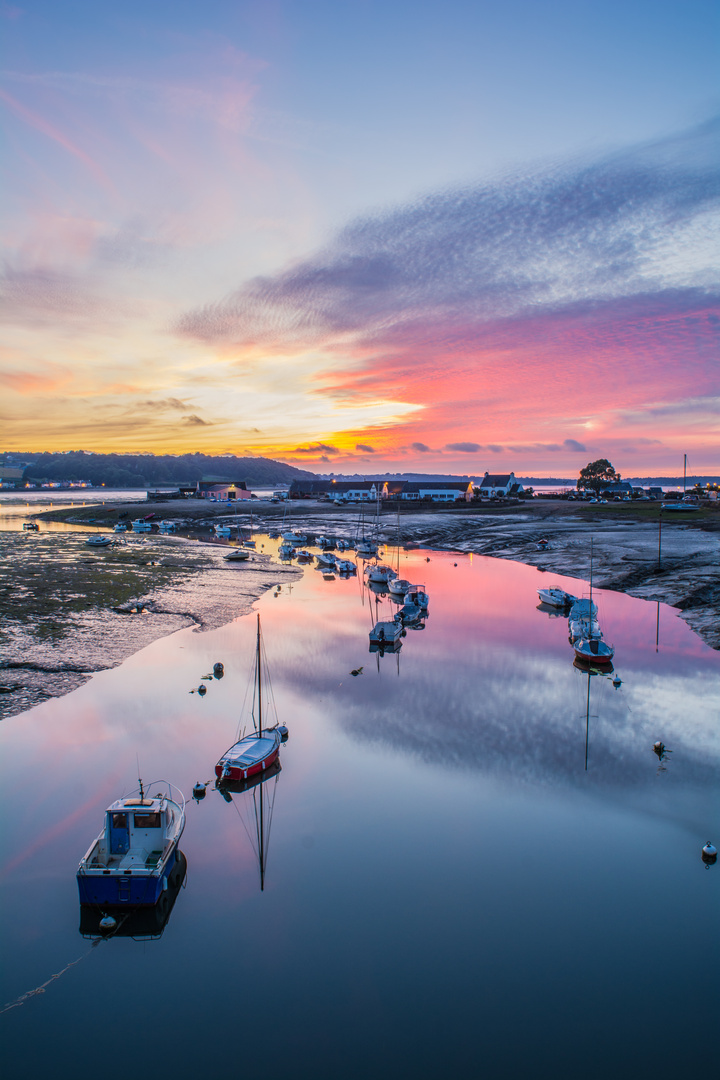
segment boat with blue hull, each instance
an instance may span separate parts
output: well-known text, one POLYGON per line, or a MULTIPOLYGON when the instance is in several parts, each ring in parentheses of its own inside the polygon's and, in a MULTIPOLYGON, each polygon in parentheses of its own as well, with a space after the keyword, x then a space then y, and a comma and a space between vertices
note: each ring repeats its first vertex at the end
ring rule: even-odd
POLYGON ((104 827, 79 864, 77 875, 80 904, 126 907, 154 906, 166 890, 178 857, 177 847, 185 825, 185 798, 170 782, 160 780, 148 785, 147 795, 141 780, 138 790, 112 803, 106 810, 104 827))

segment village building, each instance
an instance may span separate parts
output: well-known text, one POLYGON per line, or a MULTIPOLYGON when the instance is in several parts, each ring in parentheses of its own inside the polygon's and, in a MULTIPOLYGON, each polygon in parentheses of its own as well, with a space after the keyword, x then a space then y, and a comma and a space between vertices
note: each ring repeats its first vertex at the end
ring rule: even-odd
POLYGON ((463 481, 387 481, 384 485, 382 490, 383 498, 399 499, 405 501, 416 501, 429 500, 437 502, 471 501, 473 494, 473 484, 471 480, 463 481))
POLYGON ((245 481, 224 480, 220 478, 205 478, 197 482, 196 495, 203 498, 214 499, 218 501, 236 501, 252 498, 251 493, 247 489, 245 481))
POLYGON ((491 498, 506 497, 520 494, 525 488, 517 481, 513 472, 506 474, 491 474, 486 471, 482 480, 476 488, 481 498, 491 498))

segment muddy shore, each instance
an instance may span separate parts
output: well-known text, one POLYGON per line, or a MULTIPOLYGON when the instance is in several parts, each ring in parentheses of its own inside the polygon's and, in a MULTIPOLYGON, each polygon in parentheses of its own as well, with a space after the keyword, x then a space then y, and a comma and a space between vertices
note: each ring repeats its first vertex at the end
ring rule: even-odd
POLYGON ((0 603, 3 614, 0 636, 3 657, 0 667, 0 719, 15 715, 46 699, 71 692, 98 671, 114 667, 156 639, 190 625, 202 630, 217 628, 248 612, 255 600, 271 587, 290 582, 301 575, 297 568, 279 565, 261 552, 253 553, 250 562, 232 565, 222 560, 228 548, 155 535, 122 537, 110 548, 94 550, 86 546, 87 532, 44 533, 0 532, 0 603))
MULTIPOLYGON (((40 533, 1 533, 0 598, 5 616, 0 633, 4 656, 0 678, 0 716, 12 716, 47 698, 70 692, 97 671, 116 665, 157 638, 189 625, 211 630, 249 611, 253 602, 269 588, 299 576, 299 569, 276 563, 260 551, 252 554, 252 563, 232 566, 221 559, 228 548, 205 542, 217 520, 250 525, 250 505, 231 513, 221 505, 194 501, 120 503, 51 511, 35 515, 40 533), (86 547, 87 532, 109 530, 123 514, 131 518, 148 514, 175 521, 182 536, 124 535, 113 548, 96 550, 86 547), (73 533, 42 532, 43 521, 64 521, 87 529, 73 533)), ((539 499, 510 506, 404 508, 384 505, 377 525, 382 542, 403 544, 511 559, 535 566, 546 575, 539 583, 551 585, 553 572, 589 581, 591 537, 595 585, 672 605, 711 648, 720 649, 720 512, 713 506, 678 520, 664 512, 658 560, 659 504, 613 504, 594 506, 539 499), (546 551, 537 549, 541 538, 550 542, 546 551)), ((359 508, 303 501, 290 507, 261 501, 252 505, 253 525, 258 532, 290 525, 317 534, 354 539, 360 518, 359 508)), ((366 532, 374 526, 374 506, 366 508, 366 532)))

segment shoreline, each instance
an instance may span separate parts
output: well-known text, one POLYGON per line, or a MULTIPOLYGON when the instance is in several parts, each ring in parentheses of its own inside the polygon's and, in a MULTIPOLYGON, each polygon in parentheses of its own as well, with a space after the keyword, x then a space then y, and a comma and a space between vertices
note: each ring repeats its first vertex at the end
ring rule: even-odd
MULTIPOLYGON (((197 532, 209 531, 214 520, 225 518, 248 525, 251 507, 236 514, 217 504, 141 503, 69 508, 32 514, 34 520, 77 524, 75 532, 0 533, 6 554, 0 574, 0 592, 5 592, 3 633, 6 656, 0 672, 0 718, 16 715, 47 699, 71 692, 97 672, 117 666, 154 640, 194 624, 198 630, 213 629, 248 613, 257 599, 276 584, 298 579, 303 569, 273 561, 270 555, 254 550, 251 565, 229 566, 222 561, 227 545, 197 542, 197 532), (85 545, 83 526, 106 531, 124 510, 132 517, 140 506, 164 518, 178 520, 196 540, 177 535, 126 534, 119 548, 101 549, 102 559, 85 545)), ((404 508, 399 516, 400 544, 440 551, 491 556, 535 566, 542 575, 537 585, 552 585, 552 573, 589 582, 592 538, 594 586, 673 606, 692 629, 713 649, 720 649, 720 514, 713 512, 697 522, 662 520, 662 559, 658 566, 658 507, 643 507, 644 514, 628 513, 631 508, 610 506, 592 510, 536 499, 532 504, 476 508, 404 508), (550 541, 547 551, 537 550, 540 538, 550 541)), ((293 503, 290 515, 292 526, 352 539, 359 520, 358 508, 293 503)), ((261 504, 251 506, 257 532, 279 526, 286 512, 282 505, 261 504)), ((385 508, 377 523, 381 542, 394 546, 398 537, 398 514, 385 508)))

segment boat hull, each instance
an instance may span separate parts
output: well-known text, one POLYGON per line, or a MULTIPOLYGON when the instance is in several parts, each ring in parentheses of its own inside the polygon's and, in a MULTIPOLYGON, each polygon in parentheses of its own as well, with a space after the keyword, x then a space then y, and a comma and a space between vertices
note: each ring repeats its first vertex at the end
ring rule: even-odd
POLYGON ((174 845, 170 854, 161 868, 145 871, 135 869, 126 871, 116 870, 78 870, 77 877, 79 898, 81 905, 93 905, 127 907, 154 906, 168 887, 168 880, 175 866, 177 855, 177 845, 174 845))
MULTIPOLYGON (((277 762, 281 743, 281 735, 273 730, 273 736, 272 743, 262 757, 250 762, 239 761, 236 763, 232 761, 233 747, 216 763, 215 774, 219 781, 241 782, 264 772, 277 762)), ((247 738, 235 746, 250 742, 247 738)), ((262 735, 268 735, 265 731, 262 735)))

